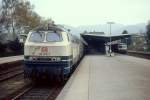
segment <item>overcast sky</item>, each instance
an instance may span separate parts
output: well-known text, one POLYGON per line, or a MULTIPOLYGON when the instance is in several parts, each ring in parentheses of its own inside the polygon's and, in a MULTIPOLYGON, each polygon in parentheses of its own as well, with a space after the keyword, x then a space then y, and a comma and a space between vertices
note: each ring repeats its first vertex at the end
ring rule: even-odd
POLYGON ((134 24, 146 22, 150 19, 150 0, 30 0, 33 5, 34 3, 35 7, 35 11, 43 17, 50 18, 51 18, 58 24, 65 24, 74 26, 83 25, 106 24, 105 23, 109 21, 113 21, 117 23, 126 24, 124 25, 130 24, 134 24))

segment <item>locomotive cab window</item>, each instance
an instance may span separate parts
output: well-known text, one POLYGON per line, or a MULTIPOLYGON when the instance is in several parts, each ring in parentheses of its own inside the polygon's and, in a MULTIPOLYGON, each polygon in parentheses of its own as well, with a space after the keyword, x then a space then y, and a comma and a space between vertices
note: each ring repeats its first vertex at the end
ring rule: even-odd
POLYGON ((48 32, 46 38, 47 41, 50 42, 58 42, 63 40, 62 37, 62 35, 60 33, 56 32, 48 32))
POLYGON ((46 34, 39 32, 33 32, 30 37, 29 40, 29 41, 34 42, 43 42, 44 40, 44 35, 46 34))

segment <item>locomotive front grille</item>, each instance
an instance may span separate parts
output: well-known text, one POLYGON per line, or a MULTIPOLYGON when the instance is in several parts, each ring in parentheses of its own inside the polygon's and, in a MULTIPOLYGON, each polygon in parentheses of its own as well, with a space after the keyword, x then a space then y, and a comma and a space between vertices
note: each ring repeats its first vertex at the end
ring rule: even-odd
POLYGON ((24 59, 26 61, 28 61, 31 62, 29 61, 34 62, 61 62, 68 61, 72 61, 72 56, 63 56, 59 57, 55 56, 56 57, 41 57, 29 56, 25 56, 24 59))
POLYGON ((61 58, 59 57, 50 57, 46 58, 38 58, 35 60, 40 61, 44 61, 53 62, 57 62, 61 61, 61 58))

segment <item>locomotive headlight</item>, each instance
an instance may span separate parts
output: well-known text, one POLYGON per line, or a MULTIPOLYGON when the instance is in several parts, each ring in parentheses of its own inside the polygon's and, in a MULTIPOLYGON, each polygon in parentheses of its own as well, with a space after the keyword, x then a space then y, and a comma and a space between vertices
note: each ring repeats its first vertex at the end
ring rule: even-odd
POLYGON ((59 57, 58 56, 56 60, 58 61, 61 61, 61 58, 59 57))
POLYGON ((37 60, 37 58, 35 57, 29 57, 28 60, 37 60))
POLYGON ((57 61, 56 62, 62 61, 61 60, 61 58, 59 57, 50 57, 50 59, 49 60, 53 62, 57 61))
POLYGON ((28 60, 33 60, 33 57, 29 57, 28 60))

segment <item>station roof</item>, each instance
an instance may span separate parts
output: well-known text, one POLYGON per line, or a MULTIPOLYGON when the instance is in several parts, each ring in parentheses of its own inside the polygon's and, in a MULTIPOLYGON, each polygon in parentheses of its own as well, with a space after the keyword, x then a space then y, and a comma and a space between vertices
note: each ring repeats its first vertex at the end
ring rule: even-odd
POLYGON ((88 40, 93 41, 100 41, 105 43, 109 41, 110 40, 110 36, 112 41, 123 39, 128 38, 132 35, 131 34, 127 34, 115 35, 111 35, 111 36, 103 34, 93 34, 88 33, 84 34, 81 34, 81 35, 85 40, 86 41, 90 41, 88 40))

